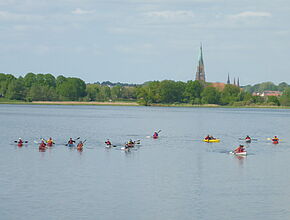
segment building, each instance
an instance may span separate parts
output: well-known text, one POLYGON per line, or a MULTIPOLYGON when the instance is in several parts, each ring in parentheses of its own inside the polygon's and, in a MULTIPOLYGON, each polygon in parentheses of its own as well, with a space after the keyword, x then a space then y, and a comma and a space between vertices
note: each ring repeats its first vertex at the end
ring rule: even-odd
POLYGON ((201 44, 200 49, 200 53, 198 61, 197 71, 196 73, 196 77, 195 79, 200 81, 204 81, 205 83, 205 72, 203 59, 202 46, 201 44))
POLYGON ((251 95, 255 96, 267 97, 270 96, 281 96, 283 93, 279 91, 270 91, 269 90, 259 93, 258 91, 257 93, 255 92, 251 95))
MULTIPOLYGON (((236 79, 234 78, 232 86, 233 85, 234 85, 238 87, 240 87, 240 81, 238 76, 237 80, 237 84, 236 81, 236 79)), ((230 79, 230 77, 228 73, 227 84, 231 84, 230 79)))

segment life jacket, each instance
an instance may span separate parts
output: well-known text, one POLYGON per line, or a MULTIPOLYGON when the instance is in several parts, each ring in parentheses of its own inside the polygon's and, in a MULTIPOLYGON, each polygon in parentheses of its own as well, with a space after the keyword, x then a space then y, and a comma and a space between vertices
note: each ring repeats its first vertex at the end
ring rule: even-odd
POLYGON ((104 142, 108 145, 111 145, 111 142, 109 141, 104 142))
POLYGON ((73 144, 74 141, 73 140, 69 140, 68 143, 69 144, 73 144))
POLYGON ((24 143, 23 142, 21 139, 17 142, 20 144, 24 143))

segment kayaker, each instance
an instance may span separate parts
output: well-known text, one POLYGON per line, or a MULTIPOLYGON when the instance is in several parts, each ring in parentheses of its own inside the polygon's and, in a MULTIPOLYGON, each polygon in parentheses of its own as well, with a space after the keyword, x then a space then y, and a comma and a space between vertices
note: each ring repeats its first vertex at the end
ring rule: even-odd
POLYGON ((129 147, 134 147, 134 143, 131 138, 127 143, 126 146, 129 147))
POLYGON ((83 142, 81 141, 80 140, 77 146, 77 150, 83 150, 83 142))
POLYGON ((158 138, 158 132, 154 132, 153 137, 154 138, 158 138))
POLYGON ((243 145, 241 145, 233 151, 236 153, 246 152, 245 151, 245 149, 243 145))
POLYGON ((246 140, 251 140, 250 136, 247 135, 245 139, 246 140))
POLYGON ((109 139, 106 139, 108 140, 104 143, 107 145, 112 145, 109 139))
POLYGON ((39 146, 39 150, 45 150, 46 149, 46 145, 44 141, 42 140, 39 146))
POLYGON ((207 140, 210 140, 210 135, 209 134, 203 139, 207 140))
POLYGON ((19 144, 23 144, 23 142, 21 138, 19 138, 17 142, 19 144))
POLYGON ((47 141, 47 146, 52 146, 54 143, 52 138, 50 137, 47 141))
POLYGON ((70 138, 68 142, 68 145, 71 145, 76 142, 71 138, 70 138))
POLYGON ((275 135, 273 139, 272 137, 272 141, 274 141, 272 142, 279 141, 279 138, 276 136, 275 135))

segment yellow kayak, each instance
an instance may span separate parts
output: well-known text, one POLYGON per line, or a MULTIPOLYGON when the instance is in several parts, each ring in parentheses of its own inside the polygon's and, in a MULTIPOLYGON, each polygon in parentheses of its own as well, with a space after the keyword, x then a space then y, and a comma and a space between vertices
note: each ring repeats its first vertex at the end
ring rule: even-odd
POLYGON ((216 143, 220 142, 220 139, 213 139, 209 140, 207 139, 202 140, 205 142, 212 143, 216 143))

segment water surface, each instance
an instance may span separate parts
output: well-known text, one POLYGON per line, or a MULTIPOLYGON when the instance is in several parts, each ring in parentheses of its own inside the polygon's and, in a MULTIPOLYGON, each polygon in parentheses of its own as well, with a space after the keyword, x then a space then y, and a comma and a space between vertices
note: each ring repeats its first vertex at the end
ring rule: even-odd
POLYGON ((290 144, 288 136, 290 132, 290 110, 250 109, 135 107, 99 106, 56 106, 0 105, 0 147, 1 151, 0 162, 0 213, 1 219, 118 219, 240 219, 290 219, 290 192, 289 188, 290 178, 290 144), (240 144, 238 139, 247 135, 259 139, 247 148, 249 155, 243 159, 227 153, 240 144), (69 137, 80 137, 87 140, 83 152, 68 148, 63 145, 69 137), (58 145, 44 152, 38 152, 38 146, 32 141, 52 136, 58 145), (141 140, 141 146, 129 152, 120 150, 121 145, 130 139, 141 140), (222 139, 221 143, 214 144, 204 143, 200 140, 209 133, 222 139), (265 139, 277 134, 283 141, 277 145, 271 144, 265 139), (30 142, 20 149, 12 143, 20 137, 30 142), (113 143, 120 146, 113 149, 104 149, 105 138, 110 138, 113 143), (160 138, 156 140, 146 137, 161 128, 160 138))

